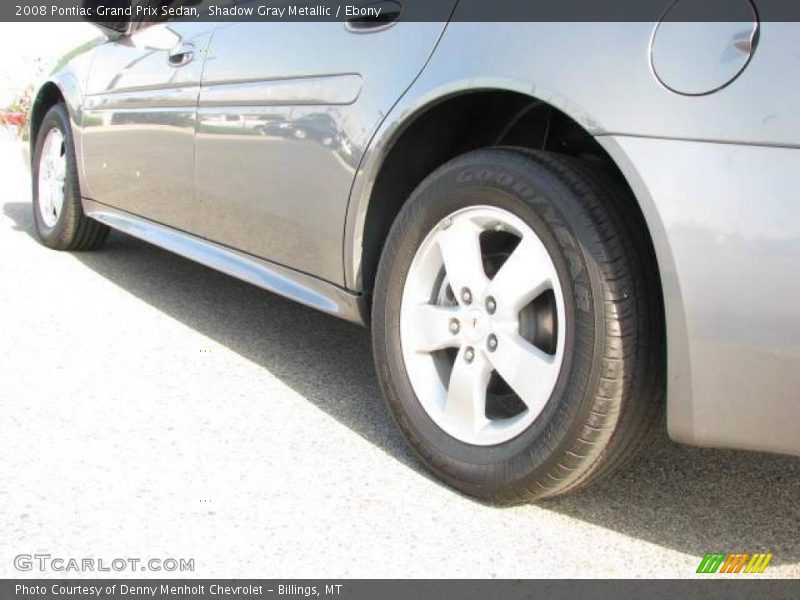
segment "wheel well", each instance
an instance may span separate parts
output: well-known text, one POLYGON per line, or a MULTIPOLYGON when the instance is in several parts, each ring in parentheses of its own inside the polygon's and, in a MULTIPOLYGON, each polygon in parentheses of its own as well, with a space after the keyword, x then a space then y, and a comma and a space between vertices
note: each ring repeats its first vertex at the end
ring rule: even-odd
MULTIPOLYGON (((589 133, 567 115, 546 103, 526 95, 507 91, 480 91, 452 97, 433 106, 414 119, 395 142, 385 159, 372 190, 364 230, 362 264, 362 286, 369 297, 373 288, 380 256, 391 226, 403 205, 416 187, 434 170, 456 156, 478 148, 502 145, 544 150, 575 156, 593 162, 630 189, 621 173, 610 157, 589 133)), ((654 258, 652 241, 640 208, 631 192, 628 209, 639 219, 654 258)))
POLYGON ((57 85, 51 82, 47 82, 39 91, 34 103, 31 111, 29 124, 31 145, 35 145, 38 134, 39 127, 47 111, 53 106, 59 103, 65 102, 63 95, 57 85))

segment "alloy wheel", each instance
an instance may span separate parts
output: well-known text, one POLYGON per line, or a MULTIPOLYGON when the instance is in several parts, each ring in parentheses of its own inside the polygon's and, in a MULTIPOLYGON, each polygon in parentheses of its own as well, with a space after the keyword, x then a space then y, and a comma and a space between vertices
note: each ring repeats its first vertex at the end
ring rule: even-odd
POLYGON ((511 212, 494 206, 476 206, 457 211, 441 221, 422 242, 409 268, 403 291, 400 318, 400 336, 404 363, 412 387, 426 413, 442 430, 464 443, 483 446, 505 443, 527 429, 542 412, 554 390, 563 361, 565 332, 564 299, 556 267, 544 244, 531 227, 511 212))
POLYGON ((42 220, 47 227, 53 227, 57 223, 63 207, 65 196, 66 167, 67 163, 63 133, 57 128, 53 128, 48 133, 43 143, 38 166, 38 208, 42 220))

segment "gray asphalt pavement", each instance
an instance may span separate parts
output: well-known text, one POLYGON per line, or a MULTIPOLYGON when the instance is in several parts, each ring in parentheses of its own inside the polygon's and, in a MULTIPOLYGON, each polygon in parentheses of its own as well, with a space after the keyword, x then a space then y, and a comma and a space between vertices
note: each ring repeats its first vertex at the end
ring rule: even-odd
MULTIPOLYGON (((38 552, 66 558, 195 558, 195 577, 691 577, 706 551, 767 551, 776 554, 764 576, 800 578, 800 458, 678 446, 659 433, 650 449, 626 471, 586 491, 552 501, 510 508, 494 508, 464 497, 428 476, 404 447, 381 402, 374 374, 367 331, 312 311, 123 235, 113 234, 103 252, 75 254, 52 252, 34 240, 28 183, 18 148, 5 140, 0 146, 0 409, 0 577, 25 576, 12 565, 16 554, 38 552)), ((160 576, 164 573, 140 572, 136 576, 160 576)))

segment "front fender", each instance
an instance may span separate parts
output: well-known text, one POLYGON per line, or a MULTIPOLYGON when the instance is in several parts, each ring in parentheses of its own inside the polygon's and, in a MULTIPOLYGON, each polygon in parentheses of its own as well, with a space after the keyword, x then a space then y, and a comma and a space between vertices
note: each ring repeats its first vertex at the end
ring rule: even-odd
POLYGON ((29 120, 30 142, 30 157, 33 162, 39 125, 47 112, 55 103, 62 102, 66 105, 70 118, 72 128, 79 173, 83 177, 80 127, 82 120, 82 108, 85 84, 93 56, 93 50, 105 40, 99 36, 75 48, 61 57, 50 74, 38 83, 31 108, 29 120))

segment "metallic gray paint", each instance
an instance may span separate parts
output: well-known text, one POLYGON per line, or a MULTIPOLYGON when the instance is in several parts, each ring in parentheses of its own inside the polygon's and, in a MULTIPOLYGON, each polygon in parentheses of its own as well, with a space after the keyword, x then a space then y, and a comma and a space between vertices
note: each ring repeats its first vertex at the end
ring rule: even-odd
POLYGON ((277 23, 222 23, 214 34, 203 75, 196 144, 196 175, 199 215, 185 230, 340 284, 345 285, 341 253, 346 209, 354 176, 371 137, 392 106, 421 71, 444 30, 444 23, 400 23, 377 32, 352 33, 343 23, 305 23, 300 27, 277 23), (282 98, 281 105, 271 106, 275 94, 282 98), (355 94, 356 75, 361 83, 361 89, 355 94), (251 82, 254 88, 240 86, 240 82, 251 82), (227 89, 222 103, 219 88, 227 89))
POLYGON ((84 170, 82 192, 86 197, 134 213, 145 215, 156 221, 184 230, 190 227, 196 200, 194 175, 195 161, 195 121, 205 52, 215 25, 208 23, 175 22, 156 24, 98 48, 86 83, 81 135, 84 170), (188 42, 195 44, 195 60, 176 68, 169 61, 170 52, 188 42))
POLYGON ((627 175, 648 219, 659 256, 667 314, 668 362, 668 428, 672 438, 688 443, 798 453, 800 421, 800 325, 796 300, 800 295, 800 205, 793 185, 787 185, 788 174, 800 172, 800 153, 797 149, 613 136, 600 139, 627 175))
MULTIPOLYGON (((373 184, 393 144, 419 115, 444 99, 478 90, 509 90, 549 103, 595 135, 623 173, 639 201, 656 249, 664 293, 668 332, 668 419, 671 436, 683 442, 800 453, 799 328, 795 307, 800 277, 800 214, 791 192, 800 163, 800 121, 795 116, 798 88, 791 76, 800 66, 795 23, 761 23, 758 44, 748 65, 733 82, 716 92, 694 98, 674 93, 657 80, 649 59, 655 23, 493 23, 410 24, 401 22, 380 32, 355 34, 341 24, 278 25, 265 23, 221 24, 213 33, 200 24, 178 23, 142 29, 137 35, 162 27, 210 51, 203 71, 197 59, 185 67, 163 69, 171 44, 152 42, 144 52, 132 52, 128 37, 79 57, 52 78, 65 97, 72 117, 84 195, 173 227, 165 230, 133 216, 105 218, 113 226, 144 232, 171 248, 239 276, 276 270, 284 283, 276 284, 266 275, 260 285, 356 321, 355 295, 361 290, 361 244, 373 184), (87 67, 94 56, 95 65, 87 82, 87 67)), ((724 59, 710 37, 706 45, 701 39, 684 61, 724 59)), ((98 217, 109 212, 86 199, 86 206, 98 217)), ((459 8, 478 0, 461 0, 459 8)))

